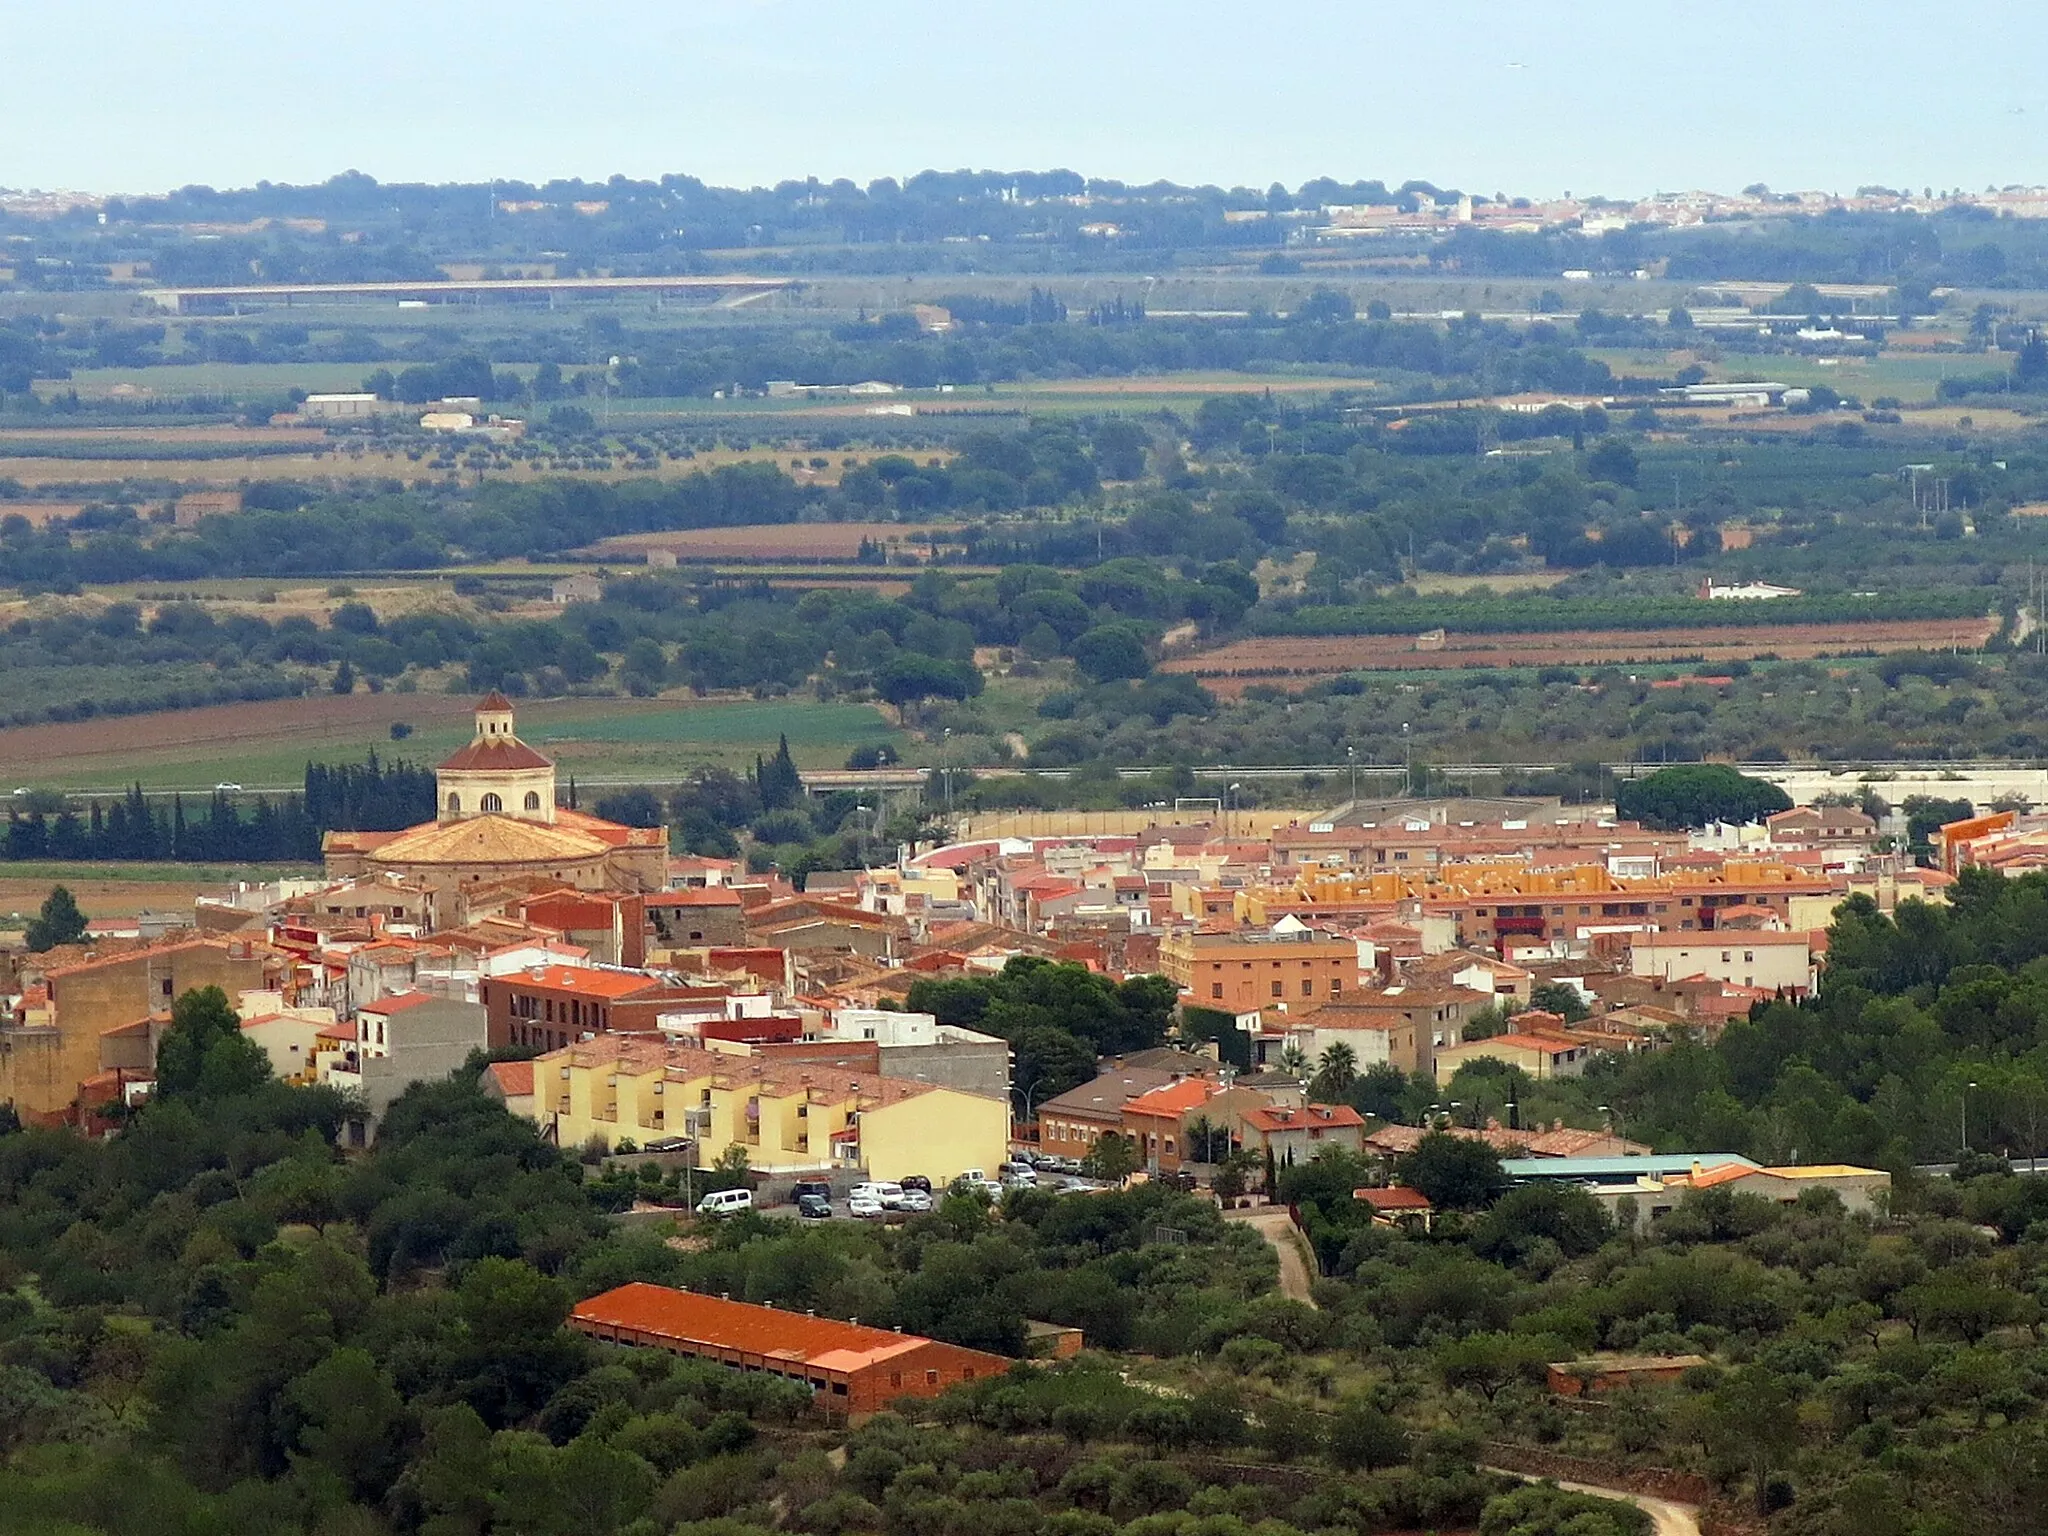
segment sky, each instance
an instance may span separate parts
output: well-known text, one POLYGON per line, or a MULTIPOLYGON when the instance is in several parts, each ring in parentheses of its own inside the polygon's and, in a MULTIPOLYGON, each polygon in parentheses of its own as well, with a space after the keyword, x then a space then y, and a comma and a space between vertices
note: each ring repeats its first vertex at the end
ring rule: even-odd
POLYGON ((389 182, 690 174, 719 185, 756 185, 809 175, 864 181, 928 168, 1065 169, 1133 181, 1295 186, 1313 176, 1427 181, 1480 194, 1630 196, 1688 188, 1852 191, 1859 184, 1942 188, 2048 182, 2048 7, 2037 0, 1725 0, 1711 7, 1607 0, 957 0, 659 0, 287 3, 222 0, 0 0, 0 187, 126 192, 319 180, 351 168, 389 182))

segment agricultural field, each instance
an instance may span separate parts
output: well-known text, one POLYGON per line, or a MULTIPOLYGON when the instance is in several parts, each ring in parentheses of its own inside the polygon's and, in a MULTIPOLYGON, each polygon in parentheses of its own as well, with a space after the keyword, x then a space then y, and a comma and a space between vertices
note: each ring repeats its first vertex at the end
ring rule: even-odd
POLYGON ((267 864, 242 866, 160 863, 84 864, 52 862, 0 864, 0 930, 17 926, 37 909, 53 885, 61 883, 69 889, 89 919, 98 922, 131 920, 144 911, 190 911, 197 896, 220 893, 235 882, 261 883, 317 873, 309 867, 267 864))
MULTIPOLYGON (((307 761, 360 761, 371 749, 388 758, 435 762, 469 739, 474 699, 464 693, 330 694, 0 730, 0 776, 11 786, 109 790, 138 779, 148 788, 205 794, 222 781, 274 792, 298 788, 307 761), (390 735, 395 722, 413 727, 403 742, 390 735)), ((581 780, 675 780, 708 763, 743 769, 786 734, 800 766, 837 768, 856 745, 906 746, 903 736, 871 705, 806 701, 582 699, 543 700, 520 706, 520 733, 581 780)))
MULTIPOLYGON (((1941 381, 1952 376, 1982 374, 2010 365, 2010 357, 1982 354, 1885 351, 1874 357, 1847 356, 1838 358, 1783 354, 1764 356, 1730 355, 1719 360, 1701 359, 1692 350, 1639 348, 1586 348, 1586 356, 1605 363, 1618 375, 1667 375, 1689 362, 1700 361, 1708 370, 1708 381, 1719 383, 1763 378, 1798 387, 1825 385, 1860 399, 1867 408, 1876 397, 1894 398, 1906 405, 1933 405, 1941 381)), ((1812 418, 1784 418, 1780 412, 1770 416, 1812 425, 1812 418)), ((1984 411, 1975 412, 1979 425, 1987 425, 1984 411)), ((1725 419, 1729 413, 1708 411, 1708 415, 1725 419)))
MULTIPOLYGON (((413 481, 447 475, 427 462, 438 452, 465 455, 478 445, 466 439, 407 435, 378 438, 328 435, 316 428, 187 425, 0 429, 0 480, 13 480, 33 493, 32 521, 46 521, 69 502, 68 488, 156 482, 182 487, 228 487, 258 479, 386 478, 413 481)), ((661 454, 643 464, 615 451, 610 468, 587 468, 552 456, 506 460, 501 449, 487 468, 462 470, 465 480, 487 477, 530 479, 562 477, 611 480, 645 477, 672 479, 735 463, 773 463, 804 484, 836 485, 847 466, 900 450, 868 447, 815 455, 780 442, 741 447, 700 448, 681 458, 661 454)), ((652 419, 626 420, 614 401, 612 436, 627 435, 657 425, 652 419)), ((948 459, 950 451, 920 448, 920 458, 948 459)), ((411 415, 393 412, 409 427, 419 408, 409 408, 411 415)), ((16 509, 0 501, 0 513, 16 509)))
POLYGON ((1357 671, 1427 671, 1524 667, 1748 661, 1764 657, 1797 660, 1858 654, 1957 649, 1978 651, 1997 630, 1998 620, 1987 618, 1852 621, 1830 624, 1756 625, 1696 631, 1673 629, 1619 629, 1446 635, 1441 646, 1426 648, 1413 636, 1250 637, 1205 653, 1166 660, 1159 670, 1193 675, 1220 698, 1237 698, 1253 683, 1298 690, 1322 679, 1357 671))
POLYGON ((947 549, 949 537, 958 531, 960 524, 937 524, 915 527, 899 523, 835 522, 704 528, 678 531, 621 535, 599 541, 582 552, 595 557, 643 557, 652 550, 665 550, 690 563, 742 561, 768 563, 796 561, 851 562, 857 558, 864 543, 873 542, 889 549, 924 555, 936 546, 947 549))

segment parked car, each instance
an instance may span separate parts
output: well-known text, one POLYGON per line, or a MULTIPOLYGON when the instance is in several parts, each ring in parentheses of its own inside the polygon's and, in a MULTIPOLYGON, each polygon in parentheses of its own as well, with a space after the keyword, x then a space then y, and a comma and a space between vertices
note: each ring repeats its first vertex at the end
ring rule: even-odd
POLYGON ((813 1192, 805 1192, 798 1195, 795 1202, 797 1213, 800 1218, 815 1219, 825 1219, 830 1217, 832 1213, 830 1202, 825 1195, 813 1192))
POLYGON ((803 1179, 795 1182, 792 1188, 791 1195, 792 1200, 800 1202, 805 1195, 814 1195, 829 1202, 832 1192, 830 1181, 821 1179, 803 1179))
POLYGON ((643 1145, 641 1150, 646 1153, 669 1153, 686 1151, 692 1143, 688 1137, 672 1136, 653 1139, 643 1145))
POLYGON ((884 1213, 884 1208, 879 1198, 863 1187, 855 1190, 849 1197, 847 1209, 850 1216, 867 1219, 880 1219, 884 1213))
POLYGON ((929 1196, 933 1193, 933 1186, 931 1180, 924 1175, 904 1175, 898 1182, 905 1191, 918 1190, 929 1196))
POLYGON ((751 1210, 753 1206, 752 1191, 745 1189, 731 1189, 711 1192, 697 1202, 696 1210, 698 1214, 710 1216, 726 1216, 751 1210))
POLYGON ((1028 1162, 1012 1161, 1003 1165, 999 1170, 999 1175, 1004 1182, 1024 1187, 1036 1186, 1037 1172, 1028 1162))
POLYGON ((928 1191, 904 1187, 895 1209, 908 1213, 919 1213, 928 1212, 933 1209, 933 1199, 928 1191))

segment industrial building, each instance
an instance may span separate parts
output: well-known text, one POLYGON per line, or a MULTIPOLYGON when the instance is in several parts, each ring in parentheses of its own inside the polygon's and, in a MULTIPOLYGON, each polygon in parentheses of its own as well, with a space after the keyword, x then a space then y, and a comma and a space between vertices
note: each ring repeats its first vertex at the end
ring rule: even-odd
POLYGON ((739 1370, 771 1374, 810 1385, 820 1406, 834 1415, 871 1414, 900 1397, 932 1398, 956 1384, 1003 1374, 1015 1363, 1007 1358, 914 1335, 634 1281, 584 1301, 571 1311, 569 1327, 602 1341, 717 1361, 739 1370))

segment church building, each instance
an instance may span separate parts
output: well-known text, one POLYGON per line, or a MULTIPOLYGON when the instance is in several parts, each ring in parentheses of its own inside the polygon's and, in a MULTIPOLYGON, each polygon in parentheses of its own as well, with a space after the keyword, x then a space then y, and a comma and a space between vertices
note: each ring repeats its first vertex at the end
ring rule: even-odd
POLYGON ((432 890, 435 926, 456 926, 468 920, 463 892, 528 877, 589 890, 659 891, 665 884, 667 847, 665 830, 628 827, 557 805, 555 763, 517 737, 512 703, 495 690, 477 706, 473 739, 437 767, 436 821, 398 831, 329 831, 322 840, 326 873, 334 879, 385 872, 400 874, 432 890))

